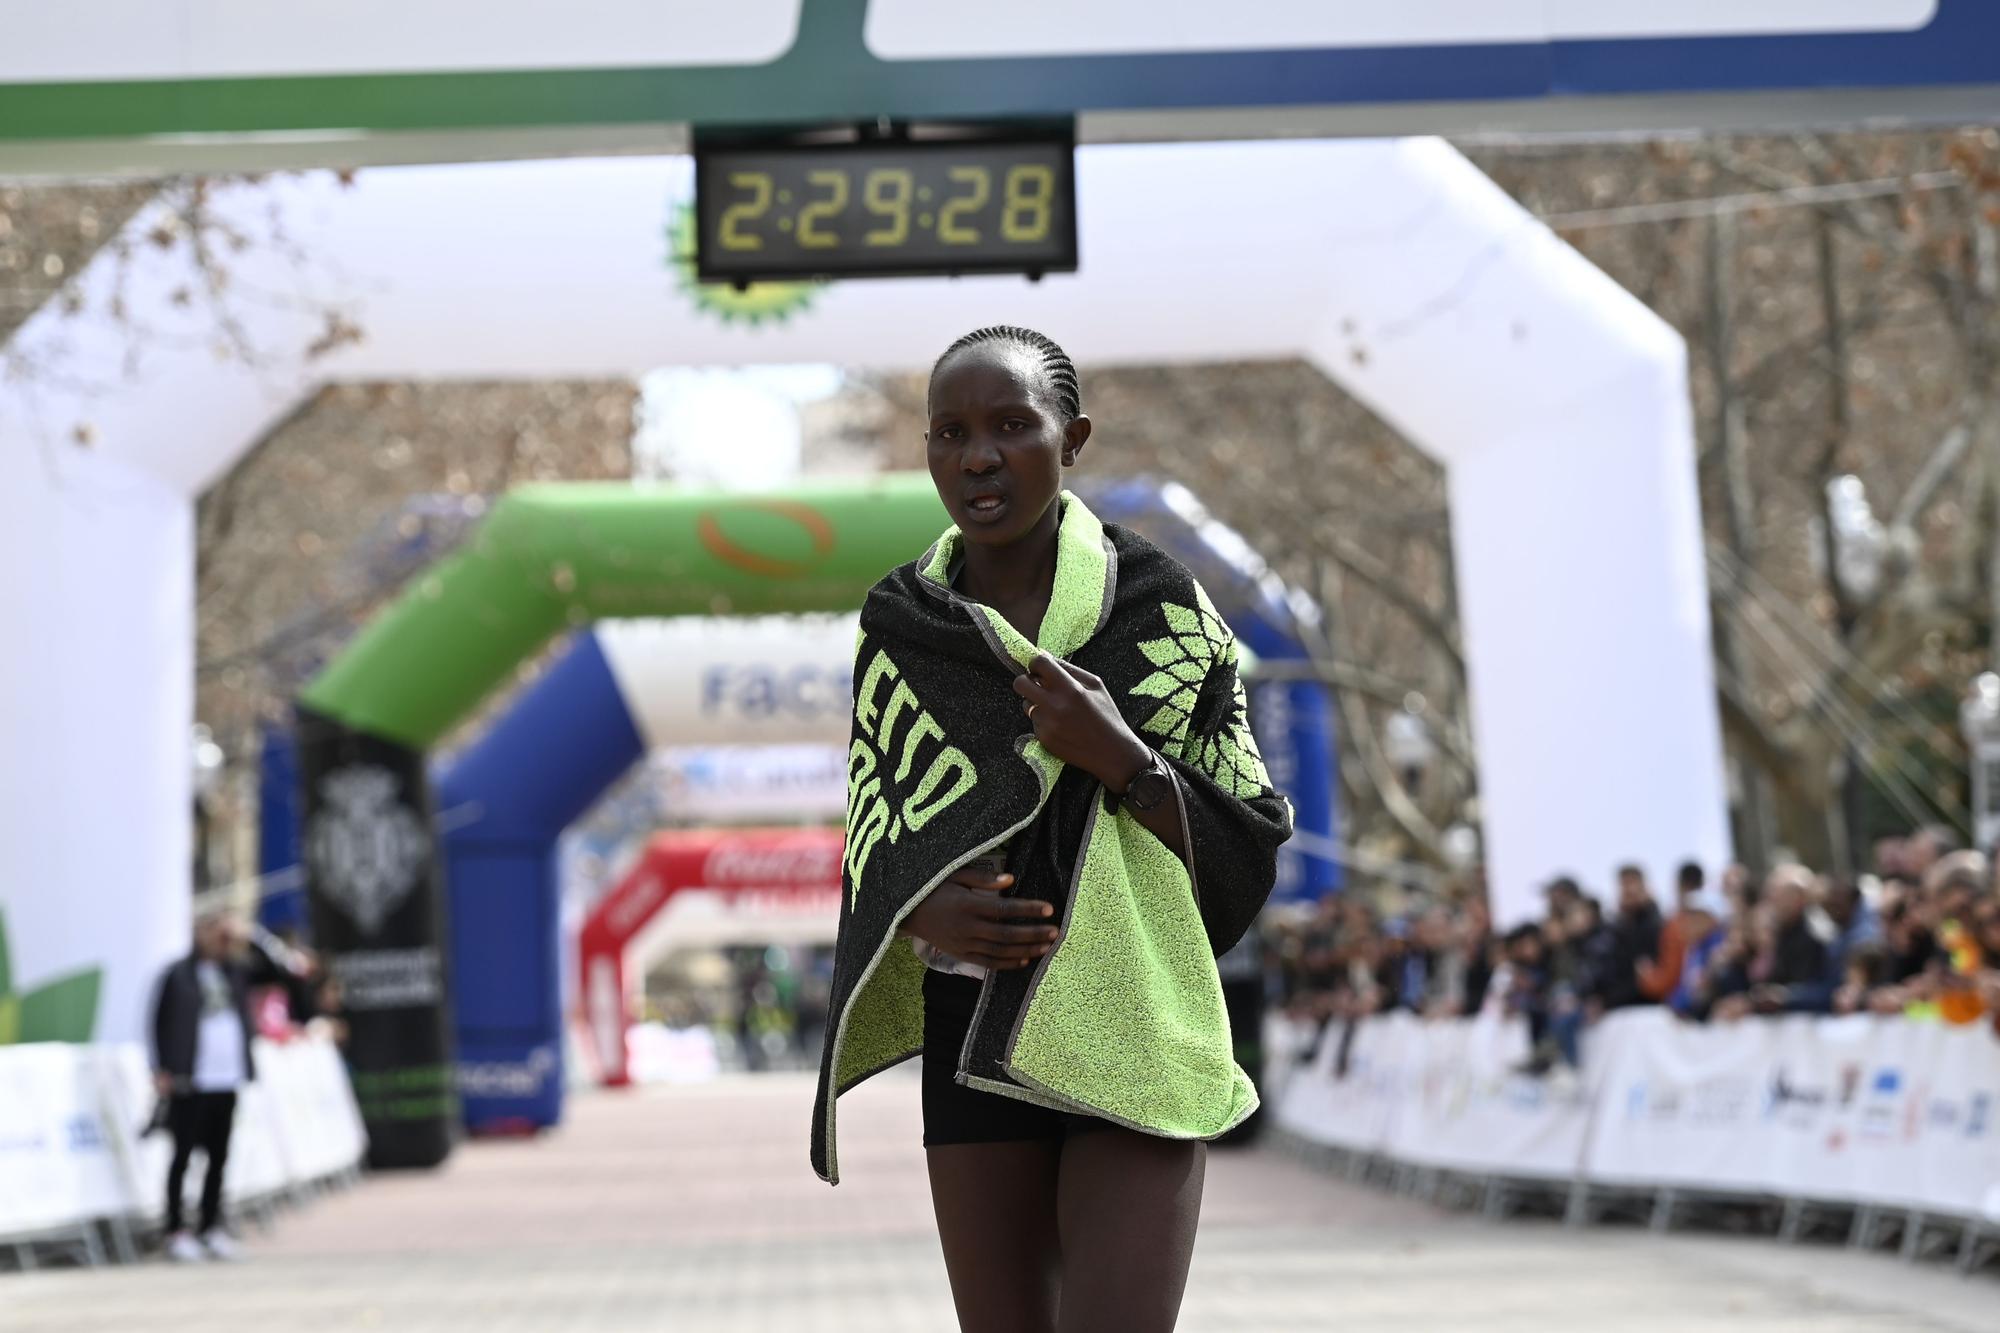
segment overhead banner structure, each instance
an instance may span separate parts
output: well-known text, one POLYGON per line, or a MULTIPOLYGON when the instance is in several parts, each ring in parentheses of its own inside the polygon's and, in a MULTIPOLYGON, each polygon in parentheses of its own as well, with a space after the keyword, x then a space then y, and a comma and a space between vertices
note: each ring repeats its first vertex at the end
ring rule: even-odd
POLYGON ((613 1086, 630 1083, 626 1037, 634 1017, 632 1002, 648 951, 641 938, 650 936, 692 946, 782 940, 832 943, 839 919, 843 830, 834 828, 676 831, 655 835, 631 870, 595 908, 579 934, 580 986, 586 1021, 601 1081, 613 1086))
POLYGON ((0 49, 0 170, 261 166, 668 149, 683 146, 680 125, 802 124, 1068 116, 1079 112, 1085 140, 1352 133, 1630 130, 1906 118, 1986 119, 2000 106, 2000 16, 1986 0, 1419 0, 1361 6, 1313 0, 1091 0, 1032 0, 996 7, 965 0, 573 0, 556 12, 532 0, 351 0, 340 6, 273 6, 262 0, 8 0, 0 9, 10 41, 0 49), (393 44, 372 36, 393 24, 393 44))
MULTIPOLYGON (((1442 141, 1086 146, 1076 158, 1082 270, 1032 285, 1001 277, 806 286, 786 319, 727 324, 670 259, 668 236, 692 183, 685 158, 369 170, 352 181, 289 176, 212 188, 204 206, 250 235, 282 216, 288 248, 254 247, 232 261, 233 292, 316 291, 367 335, 326 353, 323 322, 301 303, 246 300, 231 312, 257 363, 216 357, 211 311, 176 294, 205 288, 193 254, 146 239, 177 224, 169 206, 143 209, 74 282, 85 313, 124 305, 127 323, 41 309, 10 339, 0 410, 0 562, 51 576, 0 582, 0 614, 22 648, 0 658, 0 903, 23 984, 102 969, 97 1037, 137 1036, 156 970, 187 944, 195 497, 326 381, 629 375, 661 365, 838 363, 855 369, 924 367, 971 324, 1012 321, 1048 331, 1084 366, 1306 357, 1444 464, 1448 479, 1490 880, 1503 923, 1536 911, 1535 884, 1562 869, 1599 881, 1626 859, 1664 875, 1682 858, 1721 864, 1729 846, 1683 343, 1667 325, 1570 249, 1442 141), (1222 237, 1230 262, 1196 263, 1222 237)), ((582 614, 645 615, 780 612, 816 595, 851 610, 872 577, 923 548, 945 518, 821 527, 716 496, 712 553, 689 515, 665 525, 694 563, 666 558, 656 517, 608 490, 588 525, 612 538, 540 562, 479 558, 479 541, 416 590, 439 600, 437 628, 342 662, 304 702, 347 726, 425 749, 530 651, 582 614), (408 685, 370 697, 352 672, 408 685)), ((572 520, 523 494, 483 530, 550 551, 572 520)))

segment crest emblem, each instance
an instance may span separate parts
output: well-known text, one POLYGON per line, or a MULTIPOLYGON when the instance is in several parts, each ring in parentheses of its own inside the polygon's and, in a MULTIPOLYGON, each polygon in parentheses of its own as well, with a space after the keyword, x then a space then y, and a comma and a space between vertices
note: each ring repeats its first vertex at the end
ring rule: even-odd
POLYGON ((326 776, 319 786, 325 804, 313 817, 304 844, 319 890, 340 907, 366 935, 375 935, 389 916, 406 900, 429 863, 430 837, 420 818, 398 799, 398 779, 389 769, 366 764, 343 767, 326 776))

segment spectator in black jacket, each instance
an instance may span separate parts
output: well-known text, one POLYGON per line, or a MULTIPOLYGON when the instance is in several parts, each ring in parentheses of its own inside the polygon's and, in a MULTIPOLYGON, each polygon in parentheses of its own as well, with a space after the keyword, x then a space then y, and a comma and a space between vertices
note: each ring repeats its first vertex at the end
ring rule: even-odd
POLYGON ((1812 872, 1800 864, 1777 866, 1766 880, 1764 899, 1769 915, 1769 948, 1753 970, 1752 1006, 1759 1013, 1774 1013, 1797 1009, 1810 1010, 1824 1006, 1824 984, 1828 971, 1827 946, 1812 932, 1807 913, 1811 894, 1817 882, 1812 872))
POLYGON ((196 920, 193 951, 164 970, 156 995, 152 1025, 152 1060, 157 1091, 167 1102, 166 1123, 174 1143, 167 1179, 167 1255, 176 1262, 234 1258, 238 1253, 222 1222, 222 1187, 239 1088, 254 1079, 249 992, 253 984, 296 984, 305 971, 303 963, 267 933, 251 932, 227 912, 207 911, 196 920), (191 1234, 184 1225, 183 1182, 193 1154, 199 1148, 207 1161, 197 1232, 191 1234))
POLYGON ((1539 1074, 1549 1070, 1561 1053, 1550 1024, 1552 1007, 1551 985, 1543 932, 1535 923, 1522 923, 1506 933, 1503 943, 1503 966, 1495 972, 1491 983, 1504 1015, 1526 1018, 1532 1051, 1524 1071, 1539 1074))
POLYGON ((1614 947, 1599 979, 1598 995, 1602 1008, 1608 1010, 1646 1003, 1648 997, 1641 991, 1641 963, 1654 963, 1659 957, 1663 923, 1661 913, 1639 866, 1627 864, 1618 871, 1618 913, 1612 926, 1614 947))
POLYGON ((1615 1007, 1612 997, 1622 995, 1632 989, 1631 967, 1623 962, 1617 932, 1605 920, 1602 905, 1594 898, 1585 898, 1572 909, 1570 916, 1570 938, 1577 957, 1576 984, 1588 1018, 1594 1022, 1607 1008, 1615 1007))

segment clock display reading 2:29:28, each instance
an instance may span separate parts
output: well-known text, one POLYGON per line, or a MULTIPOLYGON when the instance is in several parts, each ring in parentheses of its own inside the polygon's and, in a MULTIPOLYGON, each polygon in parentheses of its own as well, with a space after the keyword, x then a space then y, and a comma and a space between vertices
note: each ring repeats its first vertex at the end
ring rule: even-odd
POLYGON ((1068 272, 1077 268, 1073 150, 1068 142, 1030 141, 912 142, 706 149, 697 154, 697 274, 706 280, 739 282, 778 278, 996 272, 1068 272))

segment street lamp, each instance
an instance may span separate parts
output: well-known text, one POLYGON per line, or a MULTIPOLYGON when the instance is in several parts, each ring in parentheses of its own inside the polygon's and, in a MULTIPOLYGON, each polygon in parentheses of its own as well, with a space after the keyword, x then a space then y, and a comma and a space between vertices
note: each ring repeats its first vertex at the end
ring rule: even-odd
POLYGON ((213 794, 220 782, 226 758, 224 751, 214 739, 211 729, 206 724, 196 723, 192 729, 192 761, 195 795, 204 800, 213 794))
POLYGON ((206 893, 215 884, 214 822, 211 800, 220 785, 227 757, 206 724, 195 723, 191 733, 191 760, 193 787, 194 858, 192 870, 195 893, 206 893))
POLYGON ((1461 822, 1452 825, 1445 830, 1440 838, 1440 849, 1447 864, 1453 872, 1462 873, 1472 868, 1478 862, 1480 843, 1478 832, 1468 824, 1461 822))
MULTIPOLYGON (((1844 474, 1828 481, 1826 512, 1832 524, 1834 566, 1839 599, 1850 613, 1872 604, 1882 589, 1884 572, 1891 544, 1887 530, 1873 512, 1862 480, 1856 475, 1844 474)), ((1824 552, 1819 562, 1824 565, 1824 552)))
POLYGON ((1427 706, 1422 694, 1412 692, 1405 697, 1402 708, 1388 717, 1384 730, 1384 752, 1405 789, 1413 795, 1418 792, 1438 753, 1438 747, 1422 714, 1427 706))
MULTIPOLYGON (((1861 614, 1881 596, 1893 543, 1890 534, 1871 508, 1862 479, 1845 473, 1826 482, 1824 517, 1815 517, 1812 525, 1814 566, 1822 578, 1831 576, 1836 632, 1843 650, 1848 649, 1861 614)), ((1862 837, 1864 784, 1861 752, 1851 737, 1843 748, 1838 846, 1844 870, 1852 874, 1861 864, 1859 844, 1862 837)))
POLYGON ((1969 687, 1960 709, 1960 721, 1971 761, 1973 834, 1975 846, 1982 851, 1991 849, 2000 838, 2000 675, 1988 671, 1976 678, 1969 687))

